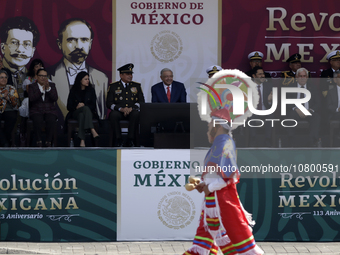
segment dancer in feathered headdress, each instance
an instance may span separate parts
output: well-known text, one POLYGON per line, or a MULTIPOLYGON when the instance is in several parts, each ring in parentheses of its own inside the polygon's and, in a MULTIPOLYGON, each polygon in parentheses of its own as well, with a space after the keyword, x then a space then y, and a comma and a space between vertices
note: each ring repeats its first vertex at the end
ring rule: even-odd
MULTIPOLYGON (((201 182, 191 178, 191 182, 190 187, 205 193, 205 197, 200 220, 192 247, 183 254, 187 255, 200 254, 202 255, 217 254, 219 247, 223 254, 263 254, 263 252, 256 244, 250 226, 255 223, 251 220, 251 215, 245 212, 239 199, 235 184, 239 182, 240 174, 236 161, 235 144, 230 134, 231 130, 236 128, 236 125, 232 125, 232 120, 244 120, 251 115, 247 108, 248 99, 244 104, 246 108, 245 114, 241 115, 237 115, 233 113, 233 97, 229 90, 217 85, 222 84, 230 84, 239 87, 243 92, 245 98, 248 98, 248 88, 255 86, 245 74, 237 70, 222 70, 209 79, 200 89, 205 92, 199 94, 199 107, 202 119, 209 122, 207 134, 209 141, 212 145, 205 158, 201 182), (207 105, 204 102, 204 96, 208 97, 209 106, 205 110, 200 104, 207 105), (208 117, 203 113, 209 113, 208 117)), ((256 105, 259 97, 255 95, 252 100, 256 105)))

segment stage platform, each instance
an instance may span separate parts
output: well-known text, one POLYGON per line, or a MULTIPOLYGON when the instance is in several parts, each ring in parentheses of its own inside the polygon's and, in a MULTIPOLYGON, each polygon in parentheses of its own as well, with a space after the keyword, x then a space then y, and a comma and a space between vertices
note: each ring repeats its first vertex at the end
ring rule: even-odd
MULTIPOLYGON (((160 241, 178 240, 189 241, 196 229, 203 197, 199 192, 187 192, 184 187, 190 175, 200 175, 196 168, 203 165, 203 160, 209 148, 183 149, 128 148, 90 147, 85 148, 73 147, 39 148, 0 148, 1 169, 0 182, 0 205, 4 206, 0 214, 0 241, 38 242, 73 242, 160 241)), ((239 148, 237 152, 237 162, 241 176, 240 182, 237 186, 240 199, 247 211, 251 212, 256 222, 253 232, 257 241, 319 241, 340 241, 338 227, 340 220, 339 188, 340 184, 338 159, 339 148, 239 148)))

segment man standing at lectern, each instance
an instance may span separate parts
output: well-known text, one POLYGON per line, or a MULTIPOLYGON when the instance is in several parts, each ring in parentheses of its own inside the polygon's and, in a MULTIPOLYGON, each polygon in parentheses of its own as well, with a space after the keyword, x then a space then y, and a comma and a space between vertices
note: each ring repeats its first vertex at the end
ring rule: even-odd
POLYGON ((173 72, 169 68, 165 68, 161 70, 160 77, 162 81, 152 86, 151 90, 152 96, 152 103, 175 103, 180 102, 186 103, 186 94, 187 96, 186 90, 184 84, 173 80, 173 72))

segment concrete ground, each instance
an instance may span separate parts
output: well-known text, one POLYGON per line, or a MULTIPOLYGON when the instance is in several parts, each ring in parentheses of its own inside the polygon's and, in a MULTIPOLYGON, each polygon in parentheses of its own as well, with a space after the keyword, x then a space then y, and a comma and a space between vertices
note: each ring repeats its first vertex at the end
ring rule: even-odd
MULTIPOLYGON (((124 255, 128 254, 141 255, 169 255, 182 254, 191 246, 191 242, 187 241, 160 241, 156 242, 102 242, 72 243, 68 242, 60 243, 52 243, 4 242, 0 242, 0 254, 14 254, 18 255, 25 254, 49 254, 76 255, 91 255, 100 254, 124 255)), ((340 243, 336 242, 262 242, 258 242, 258 245, 264 250, 265 254, 277 254, 314 255, 318 254, 327 255, 340 254, 340 243)))

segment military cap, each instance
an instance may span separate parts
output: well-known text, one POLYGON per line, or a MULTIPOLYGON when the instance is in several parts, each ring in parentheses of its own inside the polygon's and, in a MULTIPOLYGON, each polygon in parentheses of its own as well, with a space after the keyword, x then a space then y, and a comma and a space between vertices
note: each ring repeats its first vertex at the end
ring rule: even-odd
POLYGON ((133 71, 134 65, 131 63, 124 65, 117 69, 120 73, 133 73, 133 71))
POLYGON ((335 59, 336 58, 340 58, 340 52, 338 49, 337 51, 333 51, 327 55, 327 60, 335 59))
POLYGON ((221 67, 217 65, 215 65, 208 67, 206 70, 206 71, 208 75, 217 73, 218 72, 222 70, 222 67, 221 67))
POLYGON ((263 56, 264 56, 262 52, 258 51, 253 51, 255 52, 251 52, 248 56, 248 59, 251 60, 262 60, 263 56))
POLYGON ((287 59, 286 62, 289 63, 301 62, 301 55, 297 53, 295 54, 294 54, 287 59))

